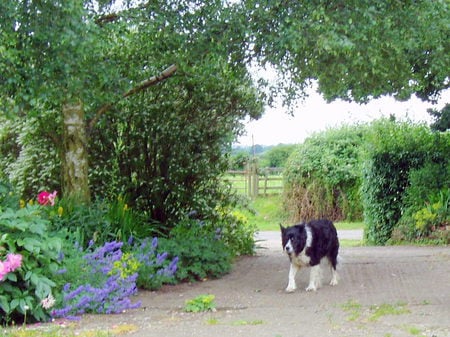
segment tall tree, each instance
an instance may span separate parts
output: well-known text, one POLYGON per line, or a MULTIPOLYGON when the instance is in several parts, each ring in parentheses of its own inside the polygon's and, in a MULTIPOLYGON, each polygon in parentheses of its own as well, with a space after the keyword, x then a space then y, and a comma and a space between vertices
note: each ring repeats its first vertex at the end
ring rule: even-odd
POLYGON ((34 1, 18 0, 0 3, 0 26, 1 40, 0 81, 2 88, 0 95, 0 102, 3 111, 21 116, 38 117, 42 108, 60 110, 63 132, 60 138, 54 135, 55 146, 60 147, 62 188, 64 195, 87 203, 90 199, 88 176, 87 125, 93 128, 99 117, 111 107, 112 103, 137 93, 171 76, 176 70, 175 66, 169 67, 162 73, 144 80, 155 67, 143 71, 143 63, 132 64, 142 70, 132 79, 119 71, 118 56, 110 53, 116 44, 121 42, 116 31, 123 28, 123 22, 113 27, 105 27, 106 23, 122 19, 117 15, 106 12, 113 2, 79 1, 75 0, 59 1, 34 1))

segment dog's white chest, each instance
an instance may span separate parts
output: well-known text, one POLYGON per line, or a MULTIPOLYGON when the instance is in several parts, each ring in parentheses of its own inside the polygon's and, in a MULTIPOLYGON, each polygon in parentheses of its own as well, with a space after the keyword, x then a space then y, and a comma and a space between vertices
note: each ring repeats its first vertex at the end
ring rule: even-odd
POLYGON ((302 267, 309 266, 310 261, 310 257, 305 254, 305 250, 303 250, 299 255, 295 256, 293 256, 291 262, 302 267))

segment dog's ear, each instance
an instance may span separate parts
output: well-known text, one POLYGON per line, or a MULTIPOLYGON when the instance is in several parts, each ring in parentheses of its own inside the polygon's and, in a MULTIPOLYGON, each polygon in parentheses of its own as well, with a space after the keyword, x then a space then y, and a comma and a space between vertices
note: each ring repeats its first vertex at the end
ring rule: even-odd
POLYGON ((281 232, 283 233, 284 232, 286 228, 282 226, 281 222, 279 225, 280 227, 281 232))

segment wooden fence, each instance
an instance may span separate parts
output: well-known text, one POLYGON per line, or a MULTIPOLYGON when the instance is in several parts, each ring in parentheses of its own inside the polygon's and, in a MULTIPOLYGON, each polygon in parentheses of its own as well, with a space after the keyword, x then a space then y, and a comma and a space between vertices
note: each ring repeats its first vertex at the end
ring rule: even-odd
POLYGON ((225 179, 231 183, 233 187, 241 193, 245 194, 251 197, 255 197, 259 195, 266 195, 283 193, 283 185, 282 168, 269 168, 259 169, 255 166, 247 166, 246 170, 238 171, 228 171, 225 179))

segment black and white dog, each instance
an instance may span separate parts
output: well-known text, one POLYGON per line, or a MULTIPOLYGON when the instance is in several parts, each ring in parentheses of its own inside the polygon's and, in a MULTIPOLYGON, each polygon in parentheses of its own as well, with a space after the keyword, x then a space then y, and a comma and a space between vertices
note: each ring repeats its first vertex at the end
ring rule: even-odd
POLYGON ((338 281, 338 276, 336 271, 339 242, 336 229, 331 221, 324 219, 314 220, 307 223, 302 223, 286 228, 280 225, 282 240, 282 247, 289 257, 290 261, 289 281, 286 290, 288 292, 292 292, 296 290, 296 285, 295 276, 301 267, 311 267, 309 284, 305 291, 315 291, 320 287, 321 279, 321 275, 320 264, 322 259, 327 258, 330 264, 332 274, 330 285, 337 285, 338 281))

